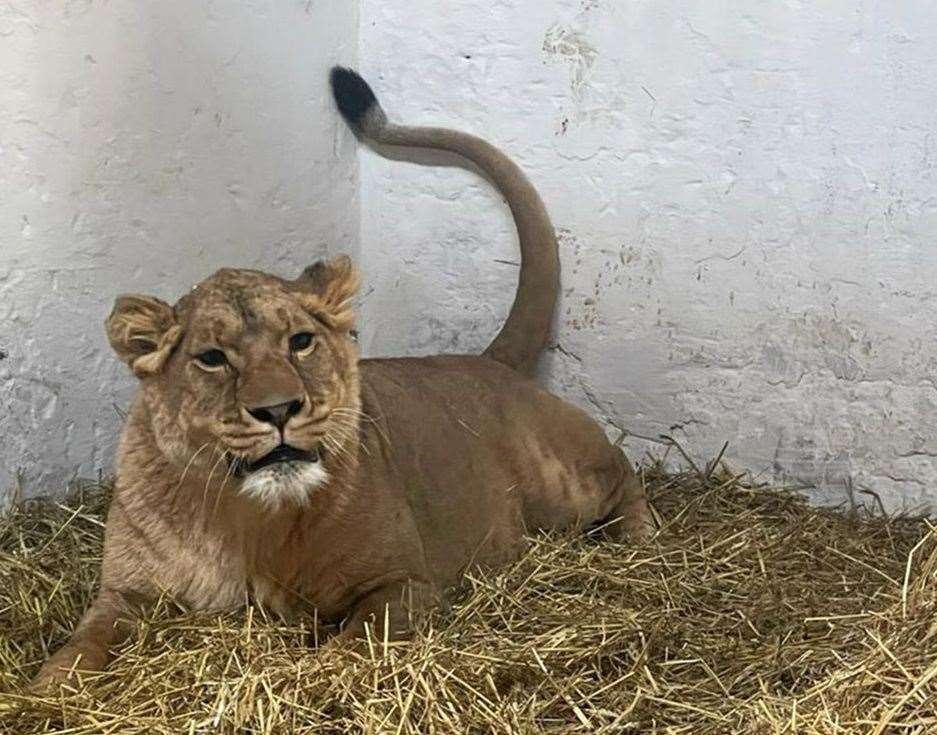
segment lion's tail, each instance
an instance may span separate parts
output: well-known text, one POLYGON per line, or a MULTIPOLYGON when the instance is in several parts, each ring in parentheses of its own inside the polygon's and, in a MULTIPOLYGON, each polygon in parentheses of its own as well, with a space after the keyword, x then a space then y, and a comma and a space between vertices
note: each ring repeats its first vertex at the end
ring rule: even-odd
POLYGON ((512 212, 519 237, 521 260, 518 286, 514 302, 505 323, 484 354, 525 374, 533 375, 540 353, 548 343, 559 286, 559 259, 555 232, 540 196, 519 167, 496 147, 477 137, 455 130, 431 127, 415 127, 392 124, 387 119, 370 86, 354 71, 336 66, 331 73, 332 90, 340 112, 349 125, 364 138, 381 144, 438 149, 454 152, 472 161, 490 178, 506 200, 512 212))

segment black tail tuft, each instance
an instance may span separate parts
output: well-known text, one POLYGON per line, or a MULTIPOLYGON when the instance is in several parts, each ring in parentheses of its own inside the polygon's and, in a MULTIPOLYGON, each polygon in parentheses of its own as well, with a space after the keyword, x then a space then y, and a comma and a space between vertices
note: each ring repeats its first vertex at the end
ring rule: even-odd
POLYGON ((351 125, 356 127, 360 125, 362 119, 370 108, 378 103, 373 91, 366 81, 354 71, 344 67, 336 66, 331 69, 330 79, 332 92, 340 112, 346 121, 351 125))

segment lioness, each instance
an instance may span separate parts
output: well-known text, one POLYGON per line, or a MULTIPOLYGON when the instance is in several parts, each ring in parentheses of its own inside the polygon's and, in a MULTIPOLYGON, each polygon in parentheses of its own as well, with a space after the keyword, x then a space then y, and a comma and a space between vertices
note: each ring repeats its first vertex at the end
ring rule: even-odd
POLYGON ((95 670, 105 667, 110 649, 128 634, 135 611, 165 591, 194 608, 231 609, 251 598, 282 615, 315 610, 319 620, 340 625, 337 640, 361 637, 372 623, 377 635, 402 636, 413 613, 438 603, 471 564, 500 564, 519 556, 526 531, 603 523, 614 539, 646 534, 651 523, 643 489, 626 458, 583 411, 543 391, 532 379, 539 354, 547 343, 558 289, 559 261, 554 230, 540 198, 518 167, 493 145, 459 131, 390 125, 367 83, 352 70, 334 68, 330 82, 340 112, 361 137, 379 144, 433 148, 461 154, 487 174, 507 200, 516 222, 522 258, 516 297, 504 326, 482 355, 359 360, 353 330, 358 274, 347 256, 314 264, 293 281, 251 270, 223 269, 202 282, 172 306, 152 296, 120 296, 106 322, 108 341, 141 382, 119 444, 116 485, 107 520, 100 590, 69 641, 40 669, 38 687, 66 677, 72 669, 95 670))

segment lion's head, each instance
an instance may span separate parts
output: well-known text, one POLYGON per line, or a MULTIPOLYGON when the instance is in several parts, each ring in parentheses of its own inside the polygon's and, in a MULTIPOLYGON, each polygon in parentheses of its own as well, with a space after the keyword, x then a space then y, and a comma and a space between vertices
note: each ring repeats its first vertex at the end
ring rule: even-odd
POLYGON ((360 281, 351 260, 344 256, 308 267, 298 279, 290 281, 255 271, 223 269, 202 282, 173 306, 151 296, 119 296, 106 324, 109 341, 118 355, 141 381, 144 405, 159 451, 183 473, 196 468, 230 480, 231 486, 274 506, 285 500, 304 501, 310 490, 327 480, 324 453, 341 453, 354 437, 359 405, 357 351, 352 334, 354 315, 351 302, 360 281))

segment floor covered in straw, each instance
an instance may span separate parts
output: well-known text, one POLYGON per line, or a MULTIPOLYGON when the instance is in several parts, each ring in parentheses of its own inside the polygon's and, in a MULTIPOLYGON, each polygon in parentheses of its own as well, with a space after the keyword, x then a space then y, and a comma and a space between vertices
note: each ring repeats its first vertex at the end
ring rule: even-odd
POLYGON ((66 638, 85 606, 96 582, 106 490, 90 489, 67 504, 31 503, 0 523, 0 732, 13 733, 566 733, 849 733, 921 735, 937 732, 937 531, 928 521, 887 519, 811 508, 795 492, 756 486, 726 471, 668 474, 653 464, 644 473, 663 526, 655 541, 635 548, 578 537, 536 537, 527 556, 498 574, 470 577, 451 611, 428 622, 411 642, 362 652, 310 649, 308 629, 271 621, 256 607, 227 615, 190 614, 166 604, 145 621, 105 675, 86 676, 72 689, 47 698, 28 697, 22 691, 46 655, 66 638))

